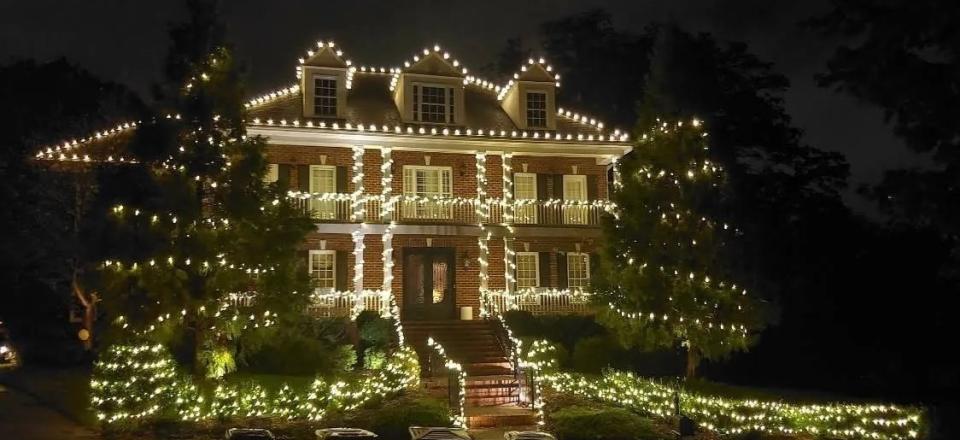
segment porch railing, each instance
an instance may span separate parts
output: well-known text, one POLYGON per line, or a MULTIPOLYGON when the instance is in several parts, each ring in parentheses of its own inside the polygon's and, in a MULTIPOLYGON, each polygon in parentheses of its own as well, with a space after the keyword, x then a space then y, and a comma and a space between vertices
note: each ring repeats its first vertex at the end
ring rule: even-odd
POLYGON ((614 208, 612 202, 603 200, 593 201, 532 200, 516 200, 514 204, 513 224, 538 225, 592 226, 598 225, 603 214, 614 208))
POLYGON ((536 315, 543 314, 587 314, 592 313, 590 306, 590 294, 581 290, 534 289, 510 293, 504 290, 486 290, 481 293, 481 300, 486 311, 493 315, 510 310, 520 310, 529 312, 536 315))
MULTIPOLYGON (((332 291, 319 289, 311 296, 311 300, 306 307, 306 313, 315 318, 346 317, 363 311, 370 310, 383 314, 389 310, 389 295, 379 290, 364 290, 359 296, 356 292, 332 291)), ((228 306, 243 308, 253 306, 256 299, 256 292, 231 293, 225 301, 228 306)))

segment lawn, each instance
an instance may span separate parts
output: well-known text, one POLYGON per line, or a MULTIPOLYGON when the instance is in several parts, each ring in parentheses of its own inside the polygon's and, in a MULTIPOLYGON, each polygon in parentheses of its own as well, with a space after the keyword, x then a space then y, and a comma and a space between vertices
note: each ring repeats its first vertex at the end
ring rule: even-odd
POLYGON ((85 426, 96 427, 97 423, 93 413, 90 409, 90 381, 91 369, 84 367, 56 368, 43 367, 20 367, 16 369, 0 372, 0 382, 10 387, 28 394, 47 406, 59 412, 68 418, 85 426))

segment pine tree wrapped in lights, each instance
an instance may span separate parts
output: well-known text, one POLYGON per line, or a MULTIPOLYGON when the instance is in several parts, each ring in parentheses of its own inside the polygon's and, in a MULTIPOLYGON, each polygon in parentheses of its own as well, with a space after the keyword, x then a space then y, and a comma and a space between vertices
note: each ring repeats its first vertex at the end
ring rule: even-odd
POLYGON ((605 237, 599 269, 593 279, 597 302, 601 307, 600 319, 618 334, 625 344, 647 349, 685 347, 687 354, 686 376, 692 377, 701 358, 719 358, 735 351, 747 349, 753 337, 763 326, 762 312, 757 301, 741 286, 728 280, 730 251, 726 239, 736 236, 737 230, 720 219, 723 184, 722 167, 710 160, 707 135, 698 120, 690 122, 662 123, 641 139, 635 151, 620 163, 621 180, 612 197, 620 209, 618 218, 607 218, 603 224, 605 237))
POLYGON ((92 403, 97 419, 105 423, 136 423, 144 419, 154 419, 177 416, 172 412, 173 406, 169 404, 176 401, 181 386, 173 359, 161 344, 137 344, 135 345, 114 345, 103 352, 99 360, 95 365, 91 383, 92 403))

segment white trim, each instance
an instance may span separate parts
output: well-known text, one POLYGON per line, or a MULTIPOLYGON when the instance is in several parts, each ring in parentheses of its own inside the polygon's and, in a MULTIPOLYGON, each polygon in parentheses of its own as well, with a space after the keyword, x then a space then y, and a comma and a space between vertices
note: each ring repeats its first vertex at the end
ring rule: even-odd
MULTIPOLYGON (((535 275, 534 284, 533 288, 537 288, 541 287, 540 284, 541 275, 539 271, 540 262, 539 259, 539 252, 531 252, 525 251, 523 252, 515 252, 516 256, 517 266, 517 272, 519 275, 519 260, 521 256, 534 256, 534 261, 535 275)), ((523 287, 519 286, 519 276, 517 276, 517 290, 531 288, 529 287, 523 287)))
POLYGON ((587 201, 589 192, 587 185, 588 184, 586 175, 578 174, 564 174, 563 177, 563 200, 565 201, 574 199, 568 197, 567 194, 568 182, 572 183, 575 182, 580 183, 583 191, 582 198, 574 200, 582 201, 587 201))
POLYGON ((282 127, 249 124, 248 131, 250 136, 260 135, 266 137, 269 145, 285 145, 351 148, 359 143, 368 148, 389 147, 398 151, 411 150, 429 152, 475 153, 479 151, 485 151, 489 154, 504 153, 514 153, 526 155, 561 157, 594 157, 597 164, 610 164, 614 158, 623 156, 632 150, 632 145, 625 142, 551 140, 494 136, 418 135, 386 133, 381 131, 333 130, 310 128, 282 127))

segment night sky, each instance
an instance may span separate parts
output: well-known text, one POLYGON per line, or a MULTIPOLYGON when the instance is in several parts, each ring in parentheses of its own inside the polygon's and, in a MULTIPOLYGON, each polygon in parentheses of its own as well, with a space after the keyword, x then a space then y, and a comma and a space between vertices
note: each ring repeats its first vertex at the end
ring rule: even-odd
MULTIPOLYGON (((293 83, 296 59, 319 38, 334 40, 357 65, 395 66, 425 46, 439 43, 473 70, 493 60, 507 38, 521 35, 530 47, 540 22, 598 7, 611 12, 617 28, 639 30, 650 21, 671 20, 688 30, 709 32, 721 39, 745 41, 760 58, 774 62, 776 70, 788 75, 793 85, 787 96, 787 109, 812 146, 845 154, 852 165, 851 187, 878 181, 882 170, 918 162, 884 124, 881 110, 816 86, 812 75, 821 71, 835 44, 800 28, 796 23, 829 7, 826 0, 789 1, 751 0, 612 0, 587 2, 550 0, 518 1, 421 1, 383 2, 363 0, 336 2, 313 0, 283 0, 271 1, 233 0, 223 1, 228 37, 249 69, 251 94, 259 94, 293 83)), ((63 0, 1 1, 0 6, 0 63, 19 57, 43 60, 63 56, 102 77, 128 85, 147 97, 150 83, 158 79, 167 45, 167 24, 184 18, 181 1, 63 0)), ((869 210, 870 204, 850 192, 846 200, 858 210, 869 210)))

